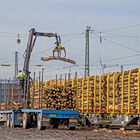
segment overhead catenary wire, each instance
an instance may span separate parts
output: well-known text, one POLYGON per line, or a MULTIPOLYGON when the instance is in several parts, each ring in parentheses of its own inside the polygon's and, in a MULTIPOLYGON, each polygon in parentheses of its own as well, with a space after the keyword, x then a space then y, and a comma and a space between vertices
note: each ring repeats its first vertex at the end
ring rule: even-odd
POLYGON ((68 34, 70 33, 61 34, 62 37, 68 37, 66 36, 70 37, 68 36, 74 36, 79 35, 83 32, 79 33, 74 33, 68 34))
MULTIPOLYGON (((19 33, 13 32, 4 32, 0 31, 0 34, 11 35, 15 35, 15 36, 19 33)), ((22 35, 27 36, 28 34, 23 33, 25 34, 21 33, 19 34, 22 35)))
POLYGON ((140 24, 136 24, 134 25, 130 25, 116 28, 114 28, 102 31, 102 33, 108 32, 112 32, 121 30, 130 29, 138 27, 140 27, 140 24))
MULTIPOLYGON (((122 38, 122 37, 125 38, 130 38, 135 39, 139 36, 135 35, 130 35, 126 34, 128 35, 122 34, 111 33, 109 32, 110 33, 106 32, 108 33, 103 33, 105 37, 107 35, 112 35, 109 37, 114 37, 118 36, 122 38)), ((101 33, 102 33, 102 32, 101 31, 101 33)))
POLYGON ((32 54, 33 56, 41 54, 50 50, 54 48, 55 47, 49 47, 51 48, 40 50, 42 51, 37 52, 32 54))
POLYGON ((134 52, 138 53, 139 51, 126 46, 126 45, 113 41, 109 39, 106 39, 106 38, 102 36, 102 37, 94 32, 91 33, 95 35, 95 36, 99 36, 98 37, 103 39, 104 40, 116 45, 130 50, 134 52))
POLYGON ((11 53, 5 56, 1 57, 0 56, 0 61, 2 61, 10 57, 16 53, 13 53, 15 52, 11 53))
POLYGON ((119 60, 130 58, 138 56, 140 56, 140 52, 139 54, 127 55, 129 56, 115 58, 104 60, 104 62, 107 62, 119 60))
POLYGON ((63 44, 65 44, 72 41, 73 40, 77 38, 78 38, 86 32, 81 32, 83 33, 80 33, 67 40, 63 41, 63 44))
MULTIPOLYGON (((13 32, 2 32, 1 30, 0 35, 0 37, 13 37, 17 36, 18 33, 19 35, 19 33, 13 32)), ((70 34, 66 33, 61 35, 63 37, 68 37, 66 36, 70 37, 68 36, 73 36, 76 37, 74 36, 78 36, 82 33, 72 33, 70 34)), ((24 33, 20 33, 20 34, 20 37, 28 37, 28 34, 24 33)), ((73 38, 73 37, 72 37, 72 38, 73 38)))

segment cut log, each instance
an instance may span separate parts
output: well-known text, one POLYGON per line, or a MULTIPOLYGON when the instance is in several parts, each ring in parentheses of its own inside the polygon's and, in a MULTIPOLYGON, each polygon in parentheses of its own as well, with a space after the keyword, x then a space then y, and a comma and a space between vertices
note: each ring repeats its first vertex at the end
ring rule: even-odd
POLYGON ((59 57, 53 56, 49 56, 47 57, 41 57, 41 60, 44 61, 57 60, 59 60, 70 63, 75 65, 77 63, 75 61, 65 57, 59 57))

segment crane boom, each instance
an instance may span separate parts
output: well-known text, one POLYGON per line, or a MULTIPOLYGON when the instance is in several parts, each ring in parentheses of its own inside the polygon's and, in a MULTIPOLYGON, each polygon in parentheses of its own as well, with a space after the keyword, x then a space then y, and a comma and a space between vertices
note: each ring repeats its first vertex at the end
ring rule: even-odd
POLYGON ((28 44, 27 42, 27 47, 25 51, 25 57, 23 70, 28 77, 29 73, 29 65, 30 61, 31 53, 35 44, 36 39, 38 36, 51 37, 55 37, 56 39, 55 45, 56 44, 60 44, 61 42, 60 36, 58 35, 56 34, 58 33, 53 33, 39 32, 35 31, 35 29, 33 28, 29 31, 28 44))

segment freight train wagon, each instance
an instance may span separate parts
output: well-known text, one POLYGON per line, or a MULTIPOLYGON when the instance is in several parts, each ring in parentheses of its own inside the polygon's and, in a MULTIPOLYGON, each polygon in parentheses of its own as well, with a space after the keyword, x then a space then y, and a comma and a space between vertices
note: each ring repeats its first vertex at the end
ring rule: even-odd
POLYGON ((132 69, 134 70, 130 70, 121 72, 117 72, 109 73, 98 76, 89 76, 86 80, 84 77, 80 79, 77 79, 76 87, 77 91, 77 98, 82 102, 78 102, 78 107, 79 109, 90 122, 90 123, 95 125, 97 127, 104 127, 102 126, 111 127, 123 127, 132 129, 134 128, 139 129, 140 127, 140 69, 132 69))
POLYGON ((82 116, 81 118, 82 118, 83 123, 91 122, 89 123, 92 124, 96 127, 117 127, 134 128, 139 129, 140 127, 140 69, 136 68, 131 70, 120 72, 116 72, 108 73, 100 75, 96 75, 87 77, 79 78, 75 77, 74 79, 64 80, 61 79, 56 81, 48 81, 46 83, 51 86, 55 85, 55 82, 56 82, 64 86, 66 86, 67 83, 76 89, 76 99, 77 101, 76 106, 76 110, 80 111, 82 116))

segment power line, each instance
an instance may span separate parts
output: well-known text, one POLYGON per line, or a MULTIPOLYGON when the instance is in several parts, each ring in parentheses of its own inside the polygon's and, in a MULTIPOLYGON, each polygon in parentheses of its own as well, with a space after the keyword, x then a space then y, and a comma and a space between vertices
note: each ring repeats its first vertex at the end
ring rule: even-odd
POLYGON ((8 58, 13 55, 14 55, 14 53, 10 53, 10 54, 5 56, 1 58, 0 57, 0 61, 2 61, 8 58))
MULTIPOLYGON (((18 33, 14 32, 0 32, 0 37, 13 37, 17 36, 18 33)), ((68 36, 75 36, 73 37, 78 36, 82 33, 73 33, 69 34, 68 33, 60 35, 63 37, 68 36)), ((20 37, 27 37, 29 35, 27 34, 20 34, 20 37)))
MULTIPOLYGON (((105 33, 103 34, 108 34, 109 35, 122 37, 127 38, 136 38, 137 36, 138 35, 133 36, 135 35, 131 36, 133 35, 129 36, 131 35, 125 35, 113 33, 105 33)), ((102 32, 101 31, 101 33, 102 33, 102 32)))
POLYGON ((50 47, 50 48, 42 50, 42 51, 35 53, 32 54, 33 56, 41 54, 50 50, 55 47, 50 47))
POLYGON ((126 29, 135 28, 140 26, 140 24, 134 24, 136 25, 125 26, 117 28, 114 28, 102 31, 102 33, 114 31, 122 30, 126 29))
MULTIPOLYGON (((19 33, 13 32, 0 32, 0 34, 4 34, 13 35, 17 35, 19 33)), ((20 35, 26 35, 27 37, 27 34, 21 34, 20 32, 20 35)))
POLYGON ((130 50, 136 52, 136 53, 139 52, 139 51, 126 46, 126 45, 120 43, 110 40, 107 39, 96 34, 97 33, 91 33, 99 37, 100 38, 104 39, 104 40, 116 45, 130 50))
POLYGON ((65 37, 66 36, 76 36, 82 33, 72 33, 70 34, 62 34, 61 36, 65 37))
POLYGON ((108 62, 112 61, 116 60, 114 61, 119 60, 130 58, 138 56, 140 56, 140 54, 133 54, 135 55, 131 55, 123 57, 114 58, 106 60, 104 60, 104 62, 108 62))
MULTIPOLYGON (((120 60, 134 57, 139 56, 140 56, 140 54, 133 54, 135 55, 130 55, 128 56, 115 58, 104 60, 104 62, 108 62, 120 60)), ((96 64, 100 64, 100 61, 95 61, 97 62, 93 62, 95 63, 90 65, 91 66, 96 66, 96 64)))
POLYGON ((64 67, 56 68, 49 70, 48 70, 45 72, 55 71, 59 70, 64 69, 75 67, 79 66, 77 65, 73 66, 68 66, 64 67))
POLYGON ((109 40, 105 38, 102 38, 105 40, 109 42, 117 45, 121 47, 126 48, 135 52, 139 52, 140 51, 127 47, 126 45, 115 42, 116 41, 109 40))
POLYGON ((81 32, 83 33, 80 33, 75 36, 74 36, 71 38, 63 42, 63 44, 65 44, 73 40, 74 39, 78 38, 86 32, 81 32))

